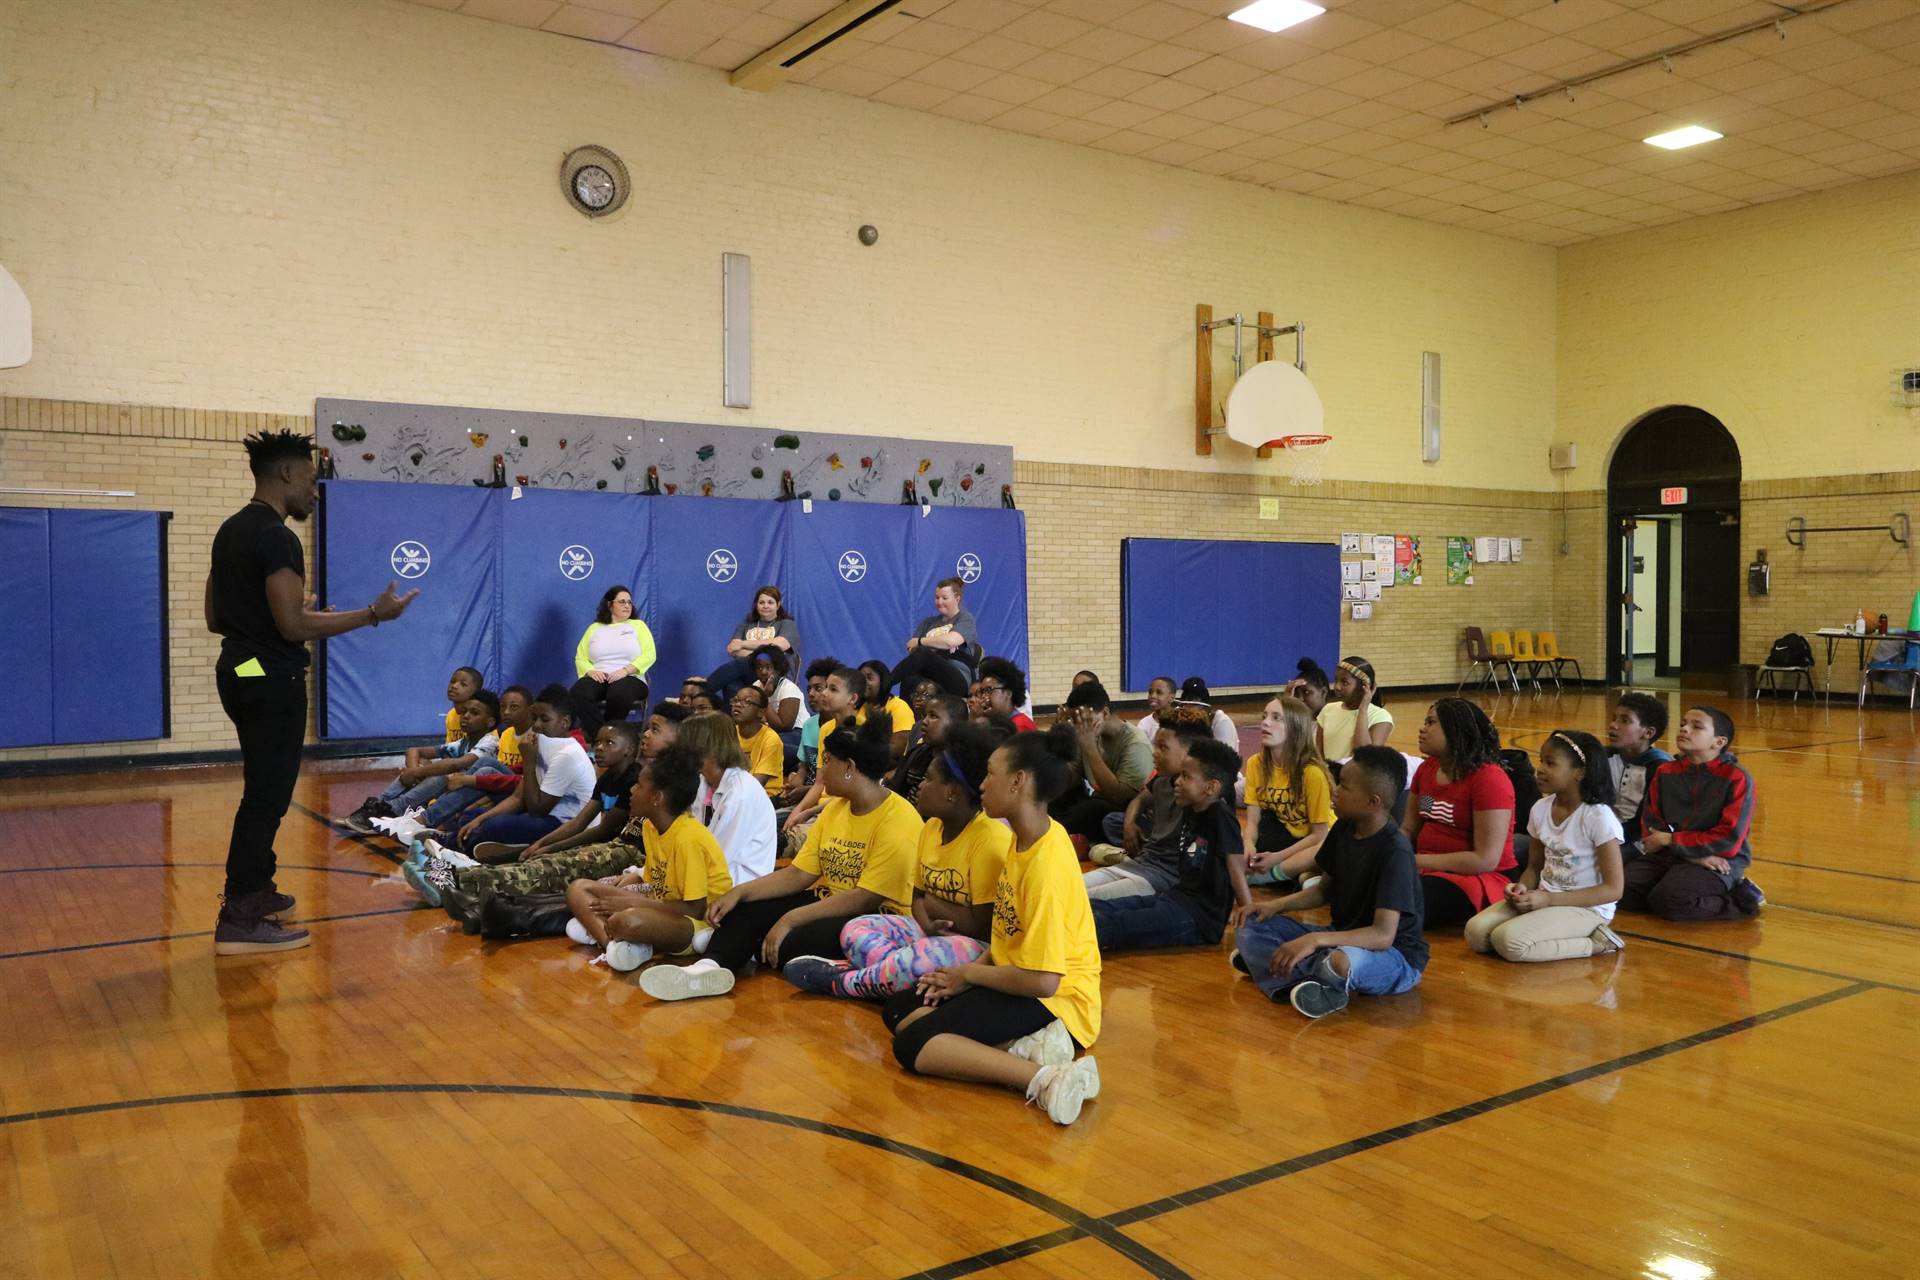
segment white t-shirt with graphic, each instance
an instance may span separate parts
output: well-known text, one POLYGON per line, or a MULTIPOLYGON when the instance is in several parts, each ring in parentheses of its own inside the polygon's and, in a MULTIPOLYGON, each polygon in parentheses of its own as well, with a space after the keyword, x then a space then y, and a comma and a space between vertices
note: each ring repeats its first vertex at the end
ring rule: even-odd
MULTIPOLYGON (((1540 887, 1548 892, 1561 893, 1595 887, 1601 883, 1595 850, 1606 842, 1623 840, 1621 822, 1609 806, 1582 804, 1561 825, 1553 823, 1553 799, 1549 795, 1535 803, 1528 820, 1529 835, 1544 850, 1540 887)), ((1612 920, 1617 904, 1612 903, 1588 907, 1605 920, 1612 920)))
POLYGON ((558 798, 548 815, 563 823, 578 814, 595 791, 597 779, 592 761, 579 742, 570 735, 556 738, 529 734, 523 741, 537 740, 536 783, 543 793, 558 798))

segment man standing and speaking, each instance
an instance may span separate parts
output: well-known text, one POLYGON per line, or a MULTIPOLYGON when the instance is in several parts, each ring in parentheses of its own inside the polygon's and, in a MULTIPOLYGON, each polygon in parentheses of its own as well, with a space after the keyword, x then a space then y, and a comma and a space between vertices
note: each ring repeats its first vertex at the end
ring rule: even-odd
POLYGON ((307 520, 315 504, 316 480, 312 438, 289 431, 259 432, 243 440, 256 485, 249 503, 223 523, 214 540, 204 606, 208 630, 224 637, 215 672, 222 708, 236 727, 242 758, 243 794, 233 821, 222 906, 215 929, 215 952, 221 955, 291 950, 309 945, 308 931, 281 923, 280 916, 292 911, 296 899, 276 890, 273 842, 297 781, 307 721, 307 642, 398 619, 419 591, 396 596, 393 582, 368 606, 351 612, 317 611, 305 590, 303 549, 285 520, 307 520))

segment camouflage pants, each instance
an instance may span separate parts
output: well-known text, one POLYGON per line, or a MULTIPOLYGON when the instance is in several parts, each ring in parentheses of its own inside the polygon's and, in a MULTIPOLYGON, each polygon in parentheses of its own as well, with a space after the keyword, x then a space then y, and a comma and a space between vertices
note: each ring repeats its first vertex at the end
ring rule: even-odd
POLYGON ((527 861, 460 869, 455 872, 457 888, 482 899, 504 892, 516 894, 563 893, 575 879, 594 879, 621 873, 630 865, 642 865, 645 856, 641 848, 619 841, 573 848, 527 861))

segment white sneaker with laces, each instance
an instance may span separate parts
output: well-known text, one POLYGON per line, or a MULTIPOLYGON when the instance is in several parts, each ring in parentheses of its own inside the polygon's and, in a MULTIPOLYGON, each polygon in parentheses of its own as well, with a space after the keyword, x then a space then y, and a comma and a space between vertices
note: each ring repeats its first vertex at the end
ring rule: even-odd
POLYGON ((1072 1061, 1077 1051, 1062 1021, 1056 1018, 1043 1028, 1013 1041, 1004 1046, 1005 1051, 1016 1057, 1045 1066, 1064 1065, 1072 1061))
POLYGON ((1086 1100, 1099 1092, 1099 1078, 1097 1064, 1090 1055, 1065 1066, 1043 1066, 1030 1083, 1027 1094, 1028 1101, 1042 1107, 1050 1119, 1063 1126, 1073 1124, 1078 1118, 1086 1100))
POLYGON ((605 951, 605 955, 608 966, 617 972, 629 972, 638 968, 652 958, 655 949, 648 944, 619 940, 610 940, 605 951))
POLYGON ((597 942, 587 930, 583 923, 577 919, 568 919, 565 928, 565 936, 574 943, 586 946, 598 946, 597 942))
POLYGON ((443 850, 440 854, 441 859, 455 867, 465 869, 478 867, 482 865, 476 859, 455 850, 443 850))
POLYGON ((644 991, 658 999, 669 1001, 721 995, 730 992, 734 985, 734 973, 709 959, 702 959, 689 966, 654 965, 642 974, 640 984, 644 991))

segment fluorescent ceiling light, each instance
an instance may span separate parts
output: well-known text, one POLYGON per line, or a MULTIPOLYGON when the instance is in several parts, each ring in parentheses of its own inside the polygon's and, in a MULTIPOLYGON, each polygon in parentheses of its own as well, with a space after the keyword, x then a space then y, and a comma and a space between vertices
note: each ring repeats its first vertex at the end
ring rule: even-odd
POLYGON ((1304 0, 1255 0, 1255 2, 1227 15, 1230 20, 1271 32, 1278 32, 1325 13, 1324 7, 1304 0))
POLYGON ((1696 125, 1690 125, 1664 133, 1648 137, 1643 140, 1647 144, 1667 150, 1677 150, 1723 138, 1721 133, 1696 125))

